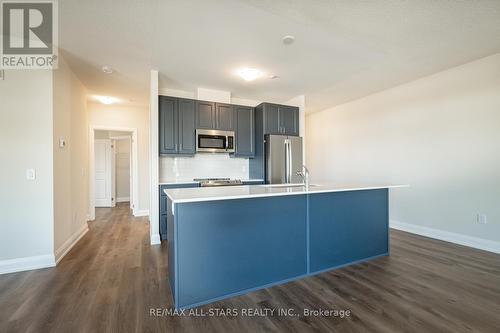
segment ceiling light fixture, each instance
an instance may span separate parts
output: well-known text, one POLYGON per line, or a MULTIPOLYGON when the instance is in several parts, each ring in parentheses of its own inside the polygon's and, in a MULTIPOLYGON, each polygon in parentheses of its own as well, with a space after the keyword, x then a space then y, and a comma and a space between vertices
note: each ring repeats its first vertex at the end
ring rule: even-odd
POLYGON ((253 68, 243 68, 238 71, 238 75, 246 81, 252 81, 262 76, 263 74, 260 70, 253 68))
POLYGON ((113 73, 113 69, 109 66, 104 66, 103 65, 102 70, 105 74, 111 74, 113 73))
POLYGON ((113 97, 107 96, 95 96, 95 99, 102 103, 103 104, 107 105, 115 103, 119 100, 118 99, 113 97))
POLYGON ((295 37, 291 35, 287 35, 282 38, 282 40, 283 44, 288 45, 290 45, 294 43, 295 39, 295 37))

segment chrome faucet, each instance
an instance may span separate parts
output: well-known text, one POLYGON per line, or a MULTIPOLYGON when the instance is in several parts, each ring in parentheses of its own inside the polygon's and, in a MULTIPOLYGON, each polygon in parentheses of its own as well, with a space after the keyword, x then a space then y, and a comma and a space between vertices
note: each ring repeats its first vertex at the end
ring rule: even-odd
POLYGON ((309 188, 309 171, 305 165, 302 166, 302 171, 297 171, 296 174, 297 175, 301 177, 302 177, 303 181, 303 185, 307 188, 309 188))

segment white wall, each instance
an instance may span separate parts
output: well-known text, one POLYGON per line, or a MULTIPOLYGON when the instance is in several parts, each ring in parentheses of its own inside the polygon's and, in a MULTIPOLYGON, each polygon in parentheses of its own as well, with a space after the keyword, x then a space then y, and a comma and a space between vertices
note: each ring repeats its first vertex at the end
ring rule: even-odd
POLYGON ((58 261, 88 229, 86 222, 88 214, 88 162, 88 132, 87 91, 83 85, 68 66, 62 57, 60 57, 58 69, 54 70, 53 85, 53 113, 54 117, 53 128, 54 172, 54 249, 58 261), (65 139, 67 145, 63 148, 59 147, 59 138, 65 139))
POLYGON ((88 103, 90 127, 111 128, 137 128, 138 142, 137 141, 138 151, 138 211, 149 211, 150 174, 149 165, 149 111, 147 106, 142 107, 138 106, 106 105, 98 103, 88 103))
POLYGON ((38 256, 42 256, 26 262, 26 267, 46 266, 54 263, 53 250, 54 242, 53 219, 53 149, 52 82, 52 72, 45 70, 14 70, 5 72, 5 80, 0 80, 0 153, 1 159, 0 170, 0 272, 8 271, 8 265, 13 263, 4 260, 38 256), (36 169, 36 180, 28 181, 25 174, 28 168, 36 169))
POLYGON ((500 242, 500 53, 492 56, 473 62, 321 112, 306 116, 307 138, 307 158, 312 181, 330 180, 340 182, 381 182, 411 184, 411 188, 394 190, 391 196, 390 218, 394 221, 500 242), (476 224, 477 213, 487 214, 488 224, 476 224))

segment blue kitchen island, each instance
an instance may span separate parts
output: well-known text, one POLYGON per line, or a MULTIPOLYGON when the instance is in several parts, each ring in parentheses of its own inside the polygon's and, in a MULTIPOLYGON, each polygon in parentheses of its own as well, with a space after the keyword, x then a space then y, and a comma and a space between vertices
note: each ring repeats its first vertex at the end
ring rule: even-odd
POLYGON ((303 186, 264 185, 177 189, 166 189, 168 216, 168 266, 170 284, 176 308, 190 308, 289 281, 389 254, 388 197, 389 188, 400 186, 341 186, 332 184, 311 186, 307 189, 303 186))

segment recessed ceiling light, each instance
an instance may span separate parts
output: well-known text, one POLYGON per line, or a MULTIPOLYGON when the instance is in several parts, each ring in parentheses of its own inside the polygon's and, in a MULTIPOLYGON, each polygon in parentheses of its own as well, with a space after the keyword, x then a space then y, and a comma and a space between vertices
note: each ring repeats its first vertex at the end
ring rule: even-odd
POLYGON ((95 99, 102 103, 103 104, 109 105, 110 104, 115 103, 119 100, 118 99, 113 97, 107 96, 95 96, 95 99))
POLYGON ((102 70, 105 74, 111 74, 113 73, 113 69, 109 66, 104 66, 103 65, 102 70))
POLYGON ((244 68, 237 71, 238 75, 246 81, 252 81, 262 76, 263 74, 260 70, 253 68, 244 68))
POLYGON ((289 45, 293 43, 294 43, 295 39, 295 37, 291 35, 287 35, 282 38, 282 40, 283 44, 288 45, 289 45))

